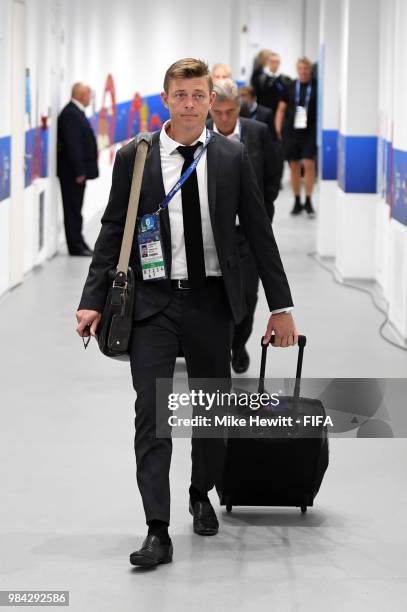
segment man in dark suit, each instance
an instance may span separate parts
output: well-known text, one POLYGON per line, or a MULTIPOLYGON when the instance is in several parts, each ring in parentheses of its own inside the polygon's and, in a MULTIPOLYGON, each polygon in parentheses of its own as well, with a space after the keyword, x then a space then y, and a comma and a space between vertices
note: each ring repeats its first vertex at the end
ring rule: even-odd
MULTIPOLYGON (((215 95, 207 64, 189 57, 175 63, 166 71, 162 99, 170 114, 170 120, 153 136, 144 171, 139 204, 139 217, 157 211, 165 196, 175 184, 179 187, 169 204, 160 213, 163 248, 167 277, 152 281, 143 280, 137 239, 129 261, 137 277, 130 359, 134 387, 136 391, 135 446, 138 482, 148 525, 148 534, 140 549, 131 554, 130 561, 133 565, 150 566, 172 561, 173 548, 168 533, 170 518, 169 471, 172 447, 171 437, 156 436, 156 411, 165 413, 167 407, 156 403, 156 379, 172 379, 180 346, 184 353, 189 379, 230 379, 230 359, 232 323, 241 321, 246 312, 235 226, 237 214, 246 232, 257 263, 271 312, 285 310, 270 316, 265 334, 265 342, 275 333, 277 347, 296 344, 298 336, 290 310, 292 303, 291 294, 254 172, 245 149, 241 143, 231 141, 206 129, 205 122, 215 95), (199 156, 199 163, 180 188, 180 176, 199 156)), ((117 267, 131 185, 136 146, 133 141, 118 151, 114 166, 110 195, 77 314, 79 336, 95 335, 108 288, 108 271, 117 267)), ((225 446, 223 438, 204 438, 192 437, 192 467, 189 508, 192 515, 194 532, 200 535, 215 535, 218 530, 218 520, 207 494, 214 486, 221 492, 225 446)))
POLYGON ((240 116, 243 117, 253 119, 264 123, 268 126, 274 140, 276 140, 276 137, 274 121, 274 116, 272 110, 258 103, 254 88, 249 86, 244 86, 239 89, 240 100, 241 104, 240 116))
MULTIPOLYGON (((239 118, 240 108, 240 92, 232 79, 215 82, 214 89, 216 96, 210 112, 212 119, 206 123, 208 127, 228 138, 242 142, 246 149, 256 175, 258 185, 262 192, 267 213, 271 222, 274 215, 274 201, 278 195, 281 170, 281 162, 276 152, 268 127, 262 123, 245 118, 239 118)), ((244 373, 249 369, 250 357, 245 347, 252 331, 255 308, 257 304, 259 277, 255 260, 251 252, 243 227, 237 219, 236 226, 236 234, 243 276, 247 313, 243 320, 235 326, 232 347, 232 367, 236 373, 244 373)))
POLYGON ((250 118, 267 124, 270 130, 272 137, 276 153, 280 162, 280 168, 279 189, 282 189, 282 179, 284 168, 284 154, 281 142, 278 138, 275 127, 275 117, 272 109, 258 103, 254 87, 246 86, 248 87, 243 87, 239 90, 241 101, 241 116, 250 118))
POLYGON ((275 117, 278 105, 288 86, 291 80, 288 76, 281 74, 280 69, 281 59, 278 53, 271 52, 268 57, 266 64, 255 69, 252 75, 250 82, 254 89, 259 103, 271 109, 275 117))
POLYGON ((58 117, 57 138, 57 174, 60 181, 64 215, 64 222, 67 245, 69 254, 77 256, 92 256, 92 251, 85 242, 82 233, 82 210, 86 181, 98 177, 97 152, 96 140, 90 124, 85 114, 85 110, 91 99, 91 88, 81 83, 77 83, 72 87, 72 99, 64 108, 58 117))

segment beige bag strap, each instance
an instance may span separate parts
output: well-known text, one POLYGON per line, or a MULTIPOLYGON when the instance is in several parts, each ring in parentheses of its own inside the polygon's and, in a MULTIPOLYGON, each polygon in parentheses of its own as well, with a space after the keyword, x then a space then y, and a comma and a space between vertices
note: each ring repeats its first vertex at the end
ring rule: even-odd
POLYGON ((140 133, 135 140, 136 151, 131 188, 126 218, 117 271, 127 275, 128 268, 133 241, 137 217, 140 194, 144 168, 147 154, 151 141, 151 134, 147 133, 140 133))

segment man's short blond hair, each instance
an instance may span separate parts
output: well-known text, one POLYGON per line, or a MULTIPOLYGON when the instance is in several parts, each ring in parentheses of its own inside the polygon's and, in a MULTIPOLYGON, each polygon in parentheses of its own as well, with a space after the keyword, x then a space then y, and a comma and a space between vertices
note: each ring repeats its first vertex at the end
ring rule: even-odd
POLYGON ((213 88, 213 84, 207 63, 201 60, 193 58, 183 58, 172 64, 167 70, 165 74, 163 87, 165 92, 168 93, 170 81, 176 79, 189 79, 194 78, 207 77, 209 91, 212 92, 213 88))
POLYGON ((255 67, 258 68, 262 68, 266 65, 269 58, 272 53, 272 51, 268 49, 263 49, 256 55, 255 60, 255 67))

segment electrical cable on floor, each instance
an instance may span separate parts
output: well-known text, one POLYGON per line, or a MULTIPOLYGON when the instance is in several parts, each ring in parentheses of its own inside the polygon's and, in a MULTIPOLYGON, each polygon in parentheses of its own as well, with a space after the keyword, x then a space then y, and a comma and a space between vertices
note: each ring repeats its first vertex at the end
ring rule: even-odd
POLYGON ((375 299, 374 293, 366 289, 344 281, 341 281, 336 278, 335 271, 328 266, 322 263, 315 251, 306 254, 311 258, 322 268, 330 273, 331 276, 335 283, 341 286, 355 290, 369 295, 374 306, 378 311, 385 315, 385 318, 378 331, 381 338, 391 345, 403 351, 407 351, 407 348, 393 341, 384 335, 383 330, 389 321, 388 315, 386 310, 379 306, 375 299))

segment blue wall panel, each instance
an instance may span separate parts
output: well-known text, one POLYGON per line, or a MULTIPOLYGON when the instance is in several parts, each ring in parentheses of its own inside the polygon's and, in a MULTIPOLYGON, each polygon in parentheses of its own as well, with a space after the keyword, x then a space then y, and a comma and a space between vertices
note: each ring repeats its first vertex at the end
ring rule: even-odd
POLYGON ((0 201, 6 199, 10 197, 10 175, 11 147, 11 136, 7 136, 0 139, 0 201))
POLYGON ((337 176, 337 164, 338 166, 337 158, 338 136, 338 130, 322 130, 322 146, 320 150, 321 178, 324 180, 336 180, 337 176))
POLYGON ((385 169, 385 199, 388 204, 391 204, 392 180, 393 180, 393 151, 392 142, 386 140, 384 147, 385 169))
POLYGON ((348 136, 340 134, 338 138, 338 183, 343 190, 348 193, 376 193, 377 187, 377 136, 348 136))

